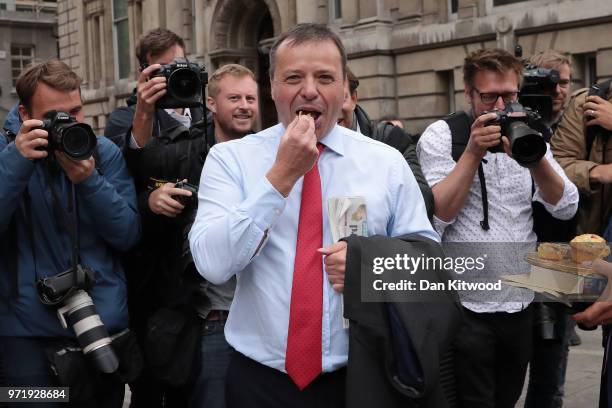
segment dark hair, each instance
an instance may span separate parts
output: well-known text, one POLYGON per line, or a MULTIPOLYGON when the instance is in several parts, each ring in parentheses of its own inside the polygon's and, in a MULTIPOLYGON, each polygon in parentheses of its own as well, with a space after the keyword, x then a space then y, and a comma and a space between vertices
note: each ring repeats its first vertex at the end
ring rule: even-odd
POLYGON ((81 78, 65 63, 57 59, 51 59, 46 61, 34 64, 25 69, 18 78, 16 84, 16 91, 20 102, 28 112, 30 112, 32 99, 38 85, 41 82, 54 89, 62 91, 67 91, 80 90, 81 78))
POLYGON ((347 68, 347 58, 345 49, 339 37, 326 26, 322 24, 306 23, 302 23, 295 26, 278 37, 271 48, 269 56, 270 66, 269 71, 270 79, 274 76, 276 53, 281 44, 286 42, 291 46, 299 45, 308 42, 321 42, 331 40, 337 47, 341 57, 342 73, 346 76, 347 68))
POLYGON ((349 90, 352 95, 357 89, 360 83, 359 80, 349 67, 347 65, 346 70, 347 79, 349 84, 349 90))
POLYGON ((182 38, 175 33, 165 28, 156 28, 149 31, 141 36, 136 47, 136 55, 141 65, 147 63, 147 57, 154 57, 161 54, 175 45, 179 45, 185 51, 185 44, 182 38))
POLYGON ((520 86, 522 77, 523 65, 522 61, 506 50, 500 49, 479 49, 469 54, 465 59, 463 69, 463 76, 464 84, 470 88, 474 88, 474 79, 477 72, 485 70, 495 72, 499 74, 504 74, 508 71, 515 72, 520 86))

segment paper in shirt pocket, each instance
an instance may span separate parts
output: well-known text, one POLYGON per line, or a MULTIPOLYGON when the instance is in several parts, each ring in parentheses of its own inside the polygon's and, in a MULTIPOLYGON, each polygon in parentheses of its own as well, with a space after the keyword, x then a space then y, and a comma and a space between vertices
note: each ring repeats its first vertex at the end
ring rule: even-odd
POLYGON ((330 229, 333 241, 337 242, 342 238, 346 237, 353 234, 360 236, 368 236, 367 213, 366 201, 364 197, 356 196, 358 197, 343 197, 337 198, 333 197, 328 199, 328 216, 330 224, 330 229))
MULTIPOLYGON (((364 197, 357 196, 357 197, 328 198, 328 215, 333 242, 337 242, 342 238, 346 237, 353 234, 361 236, 368 236, 367 213, 366 201, 364 197)), ((343 325, 343 329, 349 329, 349 320, 342 316, 343 325)), ((344 315, 344 301, 342 298, 342 315, 344 315)))

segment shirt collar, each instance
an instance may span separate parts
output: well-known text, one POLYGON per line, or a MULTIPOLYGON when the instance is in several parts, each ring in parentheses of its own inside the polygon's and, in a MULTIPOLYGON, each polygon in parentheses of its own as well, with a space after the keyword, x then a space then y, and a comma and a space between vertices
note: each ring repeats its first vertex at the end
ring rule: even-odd
POLYGON ((328 134, 320 140, 320 143, 324 144, 327 148, 344 157, 345 148, 344 147, 344 140, 346 136, 342 133, 344 128, 336 124, 328 134))

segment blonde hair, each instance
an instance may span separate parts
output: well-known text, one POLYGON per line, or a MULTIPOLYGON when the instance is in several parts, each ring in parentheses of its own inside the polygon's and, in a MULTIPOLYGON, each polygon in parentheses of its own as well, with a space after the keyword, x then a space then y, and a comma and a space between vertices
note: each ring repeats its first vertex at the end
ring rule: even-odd
POLYGON ((548 50, 542 51, 534 55, 529 59, 531 63, 539 67, 551 69, 559 69, 562 65, 566 64, 570 67, 570 73, 572 68, 571 60, 568 53, 555 50, 548 50))
POLYGON ((208 85, 208 96, 215 98, 219 94, 220 90, 219 84, 222 78, 226 75, 231 75, 235 77, 240 78, 247 76, 251 77, 256 83, 256 79, 254 73, 250 69, 238 64, 228 64, 222 66, 216 70, 210 75, 208 85))

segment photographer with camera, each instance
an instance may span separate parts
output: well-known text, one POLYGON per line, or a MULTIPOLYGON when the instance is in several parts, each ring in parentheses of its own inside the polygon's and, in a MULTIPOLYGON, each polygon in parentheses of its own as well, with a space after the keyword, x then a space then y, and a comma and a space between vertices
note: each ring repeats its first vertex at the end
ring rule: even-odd
POLYGON ((141 379, 132 384, 132 407, 179 407, 190 406, 224 407, 224 372, 229 361, 230 349, 224 337, 223 330, 234 292, 235 279, 220 286, 203 281, 193 266, 187 240, 197 206, 197 186, 209 148, 214 144, 237 138, 252 131, 258 116, 258 92, 254 74, 246 68, 236 64, 224 65, 210 76, 208 104, 212 113, 212 121, 204 119, 203 93, 188 95, 188 91, 198 89, 195 85, 184 86, 181 78, 189 78, 189 71, 183 71, 177 84, 172 81, 184 69, 185 59, 184 41, 168 29, 158 28, 142 35, 137 47, 137 55, 143 68, 138 81, 135 104, 115 110, 109 120, 106 131, 123 144, 128 165, 134 176, 139 197, 139 208, 143 217, 143 238, 134 253, 127 260, 131 322, 137 333, 146 355, 146 369, 141 379))
POLYGON ((20 102, 18 118, 10 120, 0 138, 0 249, 0 303, 0 355, 8 386, 70 386, 70 402, 93 407, 122 407, 125 386, 118 375, 130 369, 125 364, 125 354, 137 356, 132 349, 119 348, 118 339, 124 339, 128 322, 126 287, 118 252, 127 250, 137 242, 140 230, 134 186, 119 149, 104 137, 96 138, 91 127, 85 124, 80 89, 81 80, 66 64, 58 60, 51 60, 31 66, 23 72, 15 85, 20 102))
MULTIPOLYGON (((540 134, 532 129, 532 121, 537 121, 539 116, 516 102, 523 70, 523 63, 507 51, 496 49, 481 49, 467 55, 463 68, 466 99, 471 106, 470 112, 458 112, 432 124, 425 131, 418 142, 417 151, 424 174, 432 188, 435 205, 434 224, 444 242, 493 243, 536 243, 536 236, 532 229, 532 201, 540 201, 552 215, 560 219, 568 219, 574 215, 578 200, 577 190, 554 160, 540 134)), ((460 293, 465 315, 465 323, 457 336, 455 356, 456 381, 459 407, 513 407, 520 396, 531 351, 532 318, 530 305, 533 295, 532 291, 503 285, 501 291, 484 293, 475 291, 460 293)), ((504 251, 501 244, 494 255, 500 262, 488 263, 485 278, 511 273, 519 260, 515 251, 504 251)))

